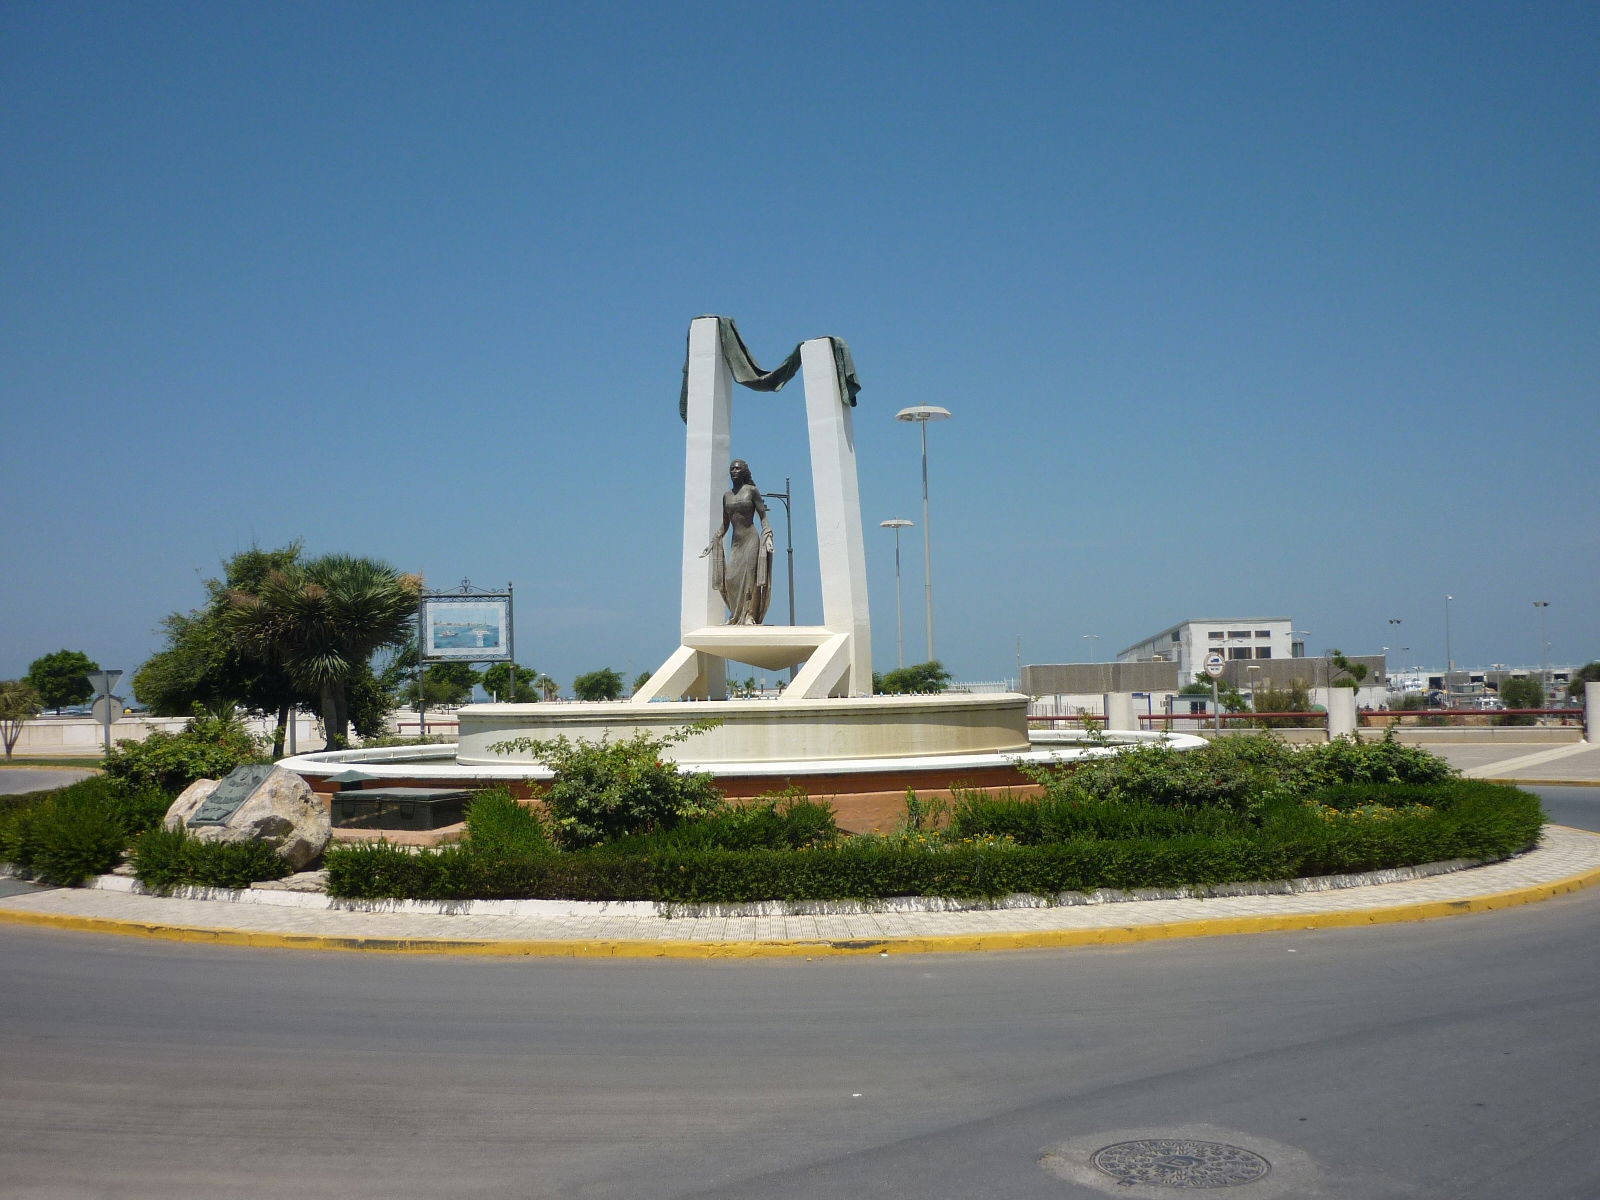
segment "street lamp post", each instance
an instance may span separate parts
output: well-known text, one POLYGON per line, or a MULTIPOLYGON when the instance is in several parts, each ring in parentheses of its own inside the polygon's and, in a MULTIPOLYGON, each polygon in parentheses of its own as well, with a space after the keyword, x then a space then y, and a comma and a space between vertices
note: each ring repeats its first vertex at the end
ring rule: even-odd
MULTIPOLYGON (((794 552, 792 540, 792 515, 791 510, 792 488, 790 477, 785 477, 785 490, 781 492, 770 492, 762 493, 763 497, 780 500, 785 508, 786 524, 786 562, 788 590, 789 624, 792 628, 796 623, 794 564, 794 552)), ((796 677, 798 667, 790 667, 790 682, 796 677)))
POLYGON ((1533 601, 1533 605, 1538 611, 1539 624, 1540 672, 1541 691, 1549 691, 1548 646, 1546 635, 1546 616, 1545 611, 1549 606, 1549 601, 1533 601))
POLYGON ((932 405, 919 405, 905 408, 896 413, 897 420, 919 423, 921 431, 922 491, 923 516, 927 661, 935 661, 934 638, 933 600, 931 573, 931 539, 929 527, 927 424, 931 421, 947 419, 952 415, 948 409, 932 405))
POLYGON ((1445 595, 1444 624, 1446 656, 1445 690, 1446 696, 1446 708, 1454 707, 1453 686, 1452 682, 1453 672, 1453 658, 1451 650, 1451 635, 1450 606, 1453 599, 1453 595, 1445 595))
MULTIPOLYGON (((1093 646, 1086 646, 1085 651, 1085 663, 1093 662, 1093 646)), ((1085 634, 1080 636, 1085 640, 1099 640, 1100 635, 1092 634, 1085 634)))
POLYGON ((897 668, 904 668, 903 611, 901 585, 900 529, 913 526, 913 522, 906 519, 895 518, 880 522, 880 526, 893 529, 895 538, 895 566, 897 633, 897 668))

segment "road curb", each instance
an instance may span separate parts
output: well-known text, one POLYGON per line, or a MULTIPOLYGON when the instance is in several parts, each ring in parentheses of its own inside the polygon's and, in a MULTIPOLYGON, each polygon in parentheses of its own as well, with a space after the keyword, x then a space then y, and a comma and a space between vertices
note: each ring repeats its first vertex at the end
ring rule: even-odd
POLYGON ((1600 779, 1555 779, 1512 777, 1482 777, 1481 781, 1490 783, 1526 786, 1555 787, 1600 787, 1600 779))
POLYGON ((30 912, 0 907, 0 923, 168 941, 264 949, 446 955, 480 957, 740 959, 958 953, 1071 948, 1189 938, 1386 925, 1497 911, 1551 899, 1600 884, 1600 867, 1558 880, 1483 896, 1336 912, 1204 919, 1086 929, 831 940, 703 941, 640 939, 598 939, 594 940, 400 939, 262 932, 30 912))

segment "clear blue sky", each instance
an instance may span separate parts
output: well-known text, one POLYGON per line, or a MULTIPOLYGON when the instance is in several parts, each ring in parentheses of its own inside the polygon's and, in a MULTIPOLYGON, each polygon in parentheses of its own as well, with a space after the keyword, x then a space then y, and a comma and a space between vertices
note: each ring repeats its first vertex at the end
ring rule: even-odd
MULTIPOLYGON (((1017 664, 1101 657, 1189 615, 1291 615, 1312 646, 1442 663, 1446 593, 1458 663, 1537 662, 1540 598, 1555 661, 1600 658, 1600 303, 1600 9, 1591 3, 1013 4, 9 3, 0 6, 1 463, 9 496, 0 586, 0 679, 63 646, 130 671, 158 646, 161 617, 201 602, 200 578, 251 544, 371 554, 444 586, 516 584, 518 658, 563 680, 605 664, 631 674, 657 666, 676 645, 683 434, 676 407, 686 327, 697 313, 731 314, 764 364, 810 336, 841 335, 852 346, 864 386, 855 415, 878 667, 895 665, 892 516, 921 520, 917 430, 892 418, 901 406, 940 403, 956 415, 930 431, 937 652, 960 679, 1007 678, 1017 664)), ((810 485, 800 396, 738 392, 734 446, 766 489, 810 485)), ((923 657, 921 528, 903 540, 908 659, 923 657)), ((808 502, 796 517, 801 622, 819 618, 808 502)))

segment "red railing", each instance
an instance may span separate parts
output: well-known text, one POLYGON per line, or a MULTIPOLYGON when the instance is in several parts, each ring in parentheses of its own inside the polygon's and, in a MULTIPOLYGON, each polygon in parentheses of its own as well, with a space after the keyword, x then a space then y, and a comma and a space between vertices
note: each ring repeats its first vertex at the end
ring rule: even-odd
MULTIPOLYGON (((1584 712, 1583 708, 1545 708, 1485 709, 1475 708, 1456 709, 1358 710, 1358 717, 1363 720, 1375 719, 1399 722, 1407 718, 1495 718, 1517 716, 1556 717, 1582 725, 1584 712)), ((1210 724, 1217 722, 1247 722, 1259 719, 1294 719, 1300 721, 1303 727, 1326 727, 1326 711, 1304 712, 1227 712, 1219 713, 1151 712, 1135 714, 1138 721, 1144 724, 1175 722, 1210 724)), ((1031 715, 1026 719, 1032 724, 1057 723, 1080 725, 1088 721, 1102 723, 1104 718, 1094 714, 1066 714, 1062 715, 1031 715)))

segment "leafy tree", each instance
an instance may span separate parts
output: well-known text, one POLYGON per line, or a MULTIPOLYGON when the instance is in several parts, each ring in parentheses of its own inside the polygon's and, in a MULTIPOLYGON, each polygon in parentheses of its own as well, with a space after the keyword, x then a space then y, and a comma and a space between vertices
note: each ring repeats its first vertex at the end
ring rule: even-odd
MULTIPOLYGON (((1244 712, 1251 711, 1251 706, 1245 697, 1235 686, 1218 677, 1215 682, 1218 701, 1223 712, 1244 712)), ((1208 673, 1197 673, 1193 681, 1179 688, 1178 694, 1188 696, 1211 696, 1213 689, 1213 679, 1208 673)))
POLYGON ((952 675, 937 659, 874 675, 874 690, 881 694, 910 694, 941 693, 947 690, 952 675))
POLYGON ((16 743, 27 720, 31 719, 41 711, 42 703, 38 691, 25 680, 0 681, 0 741, 3 741, 5 757, 10 760, 16 743))
POLYGON ((58 713, 64 707, 86 701, 93 697, 94 691, 87 678, 87 673, 101 669, 82 652, 63 650, 37 658, 30 665, 25 679, 37 692, 43 707, 53 709, 58 713))
POLYGON ((1581 703, 1585 695, 1585 683, 1590 682, 1600 682, 1600 661, 1593 661, 1573 672, 1570 677, 1568 687, 1568 693, 1570 698, 1581 703))
POLYGON ((463 662, 447 662, 427 665, 423 673, 423 696, 429 706, 458 706, 470 701, 473 690, 480 680, 479 672, 470 664, 463 662))
POLYGON ((171 613, 163 622, 168 644, 138 668, 131 680, 135 696, 158 716, 187 715, 197 705, 214 710, 234 704, 250 712, 276 716, 273 757, 282 756, 289 717, 299 706, 316 704, 317 694, 298 687, 279 663, 246 640, 229 621, 233 591, 256 592, 270 574, 296 567, 301 547, 298 542, 271 551, 254 547, 225 560, 223 578, 205 580, 205 606, 189 613, 171 613))
POLYGON ((379 648, 403 643, 412 632, 422 582, 419 576, 402 574, 379 560, 336 554, 268 574, 257 591, 238 589, 230 592, 229 626, 256 652, 282 666, 296 686, 316 690, 330 750, 346 746, 351 718, 349 687, 379 648))
POLYGON ((647 684, 653 674, 651 671, 641 671, 635 678, 632 685, 631 692, 636 693, 647 684))
POLYGON ((573 688, 574 696, 581 701, 617 700, 622 696, 623 680, 618 672, 608 667, 578 676, 574 681, 573 688))
POLYGON ((560 684, 547 674, 540 674, 534 682, 545 700, 552 702, 557 699, 560 693, 560 684))
POLYGON ((1338 649, 1331 649, 1329 653, 1330 667, 1339 671, 1340 675, 1332 680, 1330 686, 1343 687, 1358 691, 1371 670, 1367 663, 1353 662, 1338 649))
MULTIPOLYGON (((1254 711, 1261 713, 1301 713, 1310 711, 1312 702, 1308 685, 1303 679, 1293 679, 1285 689, 1261 689, 1255 695, 1254 711)), ((1253 723, 1266 728, 1293 727, 1299 724, 1302 719, 1295 717, 1267 717, 1253 723)))
MULTIPOLYGON (((469 701, 474 687, 480 682, 480 675, 470 663, 462 662, 429 663, 422 671, 422 694, 425 704, 432 707, 460 705, 469 701)), ((400 703, 415 706, 418 700, 417 671, 419 659, 418 643, 414 637, 390 655, 378 676, 379 685, 389 698, 390 704, 400 703)))
POLYGON ((1544 690, 1540 681, 1532 677, 1513 677, 1502 684, 1499 690, 1499 696, 1508 708, 1538 708, 1544 706, 1544 690))
POLYGON ((497 663, 490 666, 483 672, 481 682, 486 691, 499 701, 515 703, 537 702, 541 697, 537 687, 538 673, 533 669, 509 663, 497 663))
MULTIPOLYGON (((1536 679, 1529 677, 1514 677, 1505 681, 1499 688, 1499 697, 1508 709, 1539 708, 1544 706, 1544 691, 1541 683, 1536 679)), ((1492 719, 1495 725, 1533 725, 1537 718, 1526 714, 1499 713, 1492 719)))
POLYGON ((346 692, 350 725, 364 740, 386 736, 388 718, 396 706, 395 695, 383 686, 369 662, 361 662, 346 684, 346 692))

